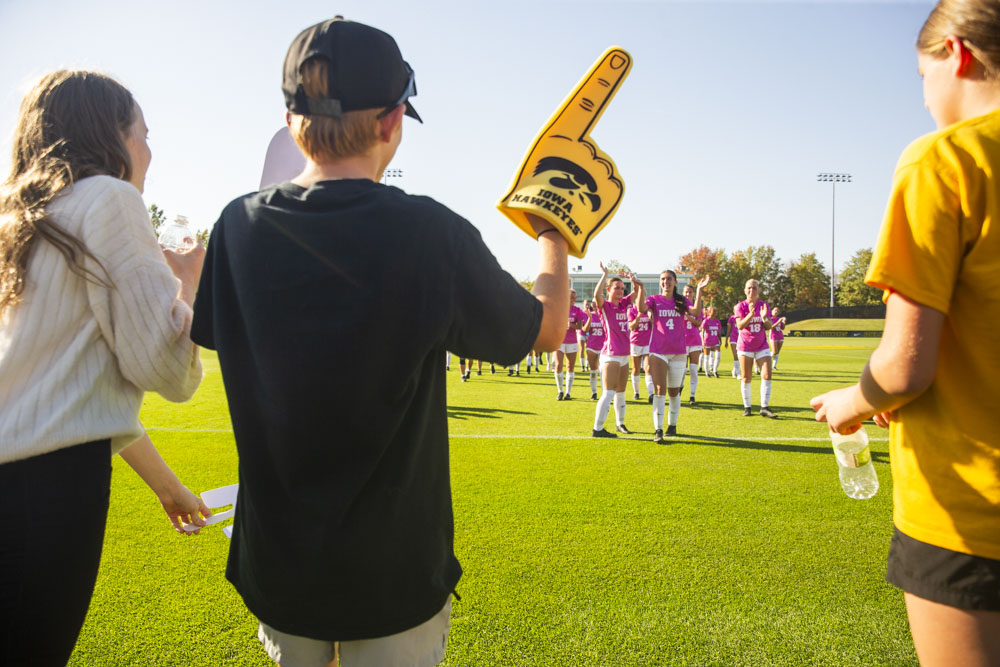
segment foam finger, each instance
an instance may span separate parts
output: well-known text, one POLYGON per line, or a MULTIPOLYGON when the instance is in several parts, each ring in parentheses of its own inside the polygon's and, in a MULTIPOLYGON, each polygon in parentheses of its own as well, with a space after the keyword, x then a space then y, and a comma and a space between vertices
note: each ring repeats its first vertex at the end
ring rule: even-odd
POLYGON ((579 139, 587 136, 601 116, 630 70, 632 63, 632 57, 620 47, 611 47, 601 56, 584 76, 562 105, 547 130, 547 134, 568 136, 573 139, 579 139))

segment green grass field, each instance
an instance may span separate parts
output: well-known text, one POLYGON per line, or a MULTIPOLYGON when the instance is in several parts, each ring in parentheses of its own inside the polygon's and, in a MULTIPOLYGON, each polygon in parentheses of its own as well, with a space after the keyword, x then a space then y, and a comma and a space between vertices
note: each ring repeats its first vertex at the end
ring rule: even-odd
POLYGON ((884 331, 884 319, 813 319, 792 323, 786 327, 787 332, 797 330, 810 331, 884 331))
MULTIPOLYGON (((455 362, 449 375, 449 408, 457 551, 465 570, 454 609, 445 666, 540 665, 916 665, 901 593, 882 581, 891 528, 891 488, 884 431, 868 426, 882 488, 872 501, 850 500, 841 491, 825 425, 813 422, 809 397, 855 380, 877 339, 788 339, 771 399, 779 420, 740 416, 738 381, 727 376, 732 363, 723 355, 722 379, 700 378, 697 407, 682 407, 678 440, 669 446, 654 446, 649 404, 629 401, 626 424, 638 434, 607 441, 589 438, 594 412, 586 375, 578 372, 573 402, 557 402, 551 372, 510 378, 501 370, 460 383, 455 362)), ((256 637, 256 623, 223 576, 228 542, 217 525, 189 538, 173 533, 152 494, 122 461, 116 460, 105 550, 94 599, 71 665, 269 665, 256 637)), ((160 451, 189 487, 198 492, 236 481, 237 460, 216 358, 205 353, 206 380, 191 403, 179 407, 148 396, 141 415, 160 451)), ((754 406, 759 407, 758 380, 754 378, 754 406)))

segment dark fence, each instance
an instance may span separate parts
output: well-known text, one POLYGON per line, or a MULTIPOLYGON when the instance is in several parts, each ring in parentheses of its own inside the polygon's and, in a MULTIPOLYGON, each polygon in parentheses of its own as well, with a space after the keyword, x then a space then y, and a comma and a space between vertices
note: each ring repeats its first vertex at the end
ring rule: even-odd
POLYGON ((838 307, 832 309, 828 307, 797 310, 784 314, 787 324, 810 319, 828 318, 849 319, 879 319, 885 317, 886 309, 884 303, 879 305, 838 307))
POLYGON ((863 337, 882 337, 882 331, 849 331, 798 330, 786 332, 786 337, 833 337, 837 338, 842 337, 848 338, 863 337))

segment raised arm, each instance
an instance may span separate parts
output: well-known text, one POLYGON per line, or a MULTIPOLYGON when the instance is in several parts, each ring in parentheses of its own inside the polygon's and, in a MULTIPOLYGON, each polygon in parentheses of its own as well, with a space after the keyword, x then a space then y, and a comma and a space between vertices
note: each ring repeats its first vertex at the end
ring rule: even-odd
POLYGON ((697 312, 701 312, 702 306, 702 289, 708 285, 710 281, 710 275, 705 275, 698 283, 696 287, 696 298, 692 308, 697 312))
POLYGON ((569 306, 567 248, 567 242, 552 225, 541 218, 532 214, 527 214, 537 237, 540 256, 540 269, 534 285, 533 293, 543 305, 542 321, 533 349, 541 351, 551 351, 557 348, 565 336, 567 317, 569 306))
POLYGON ((643 304, 645 300, 645 293, 644 286, 636 274, 630 272, 625 275, 631 282, 634 288, 629 297, 635 304, 643 304))
POLYGON ((600 266, 602 272, 602 276, 595 288, 594 299, 594 303, 597 309, 601 309, 605 300, 604 297, 604 290, 609 273, 607 268, 606 268, 601 261, 600 266))

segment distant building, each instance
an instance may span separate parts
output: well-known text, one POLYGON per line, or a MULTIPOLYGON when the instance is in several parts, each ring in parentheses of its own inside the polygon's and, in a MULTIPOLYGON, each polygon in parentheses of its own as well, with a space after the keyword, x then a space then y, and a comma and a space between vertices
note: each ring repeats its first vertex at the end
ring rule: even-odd
MULTIPOLYGON (((592 273, 575 273, 571 272, 569 276, 570 280, 570 287, 577 291, 577 303, 581 303, 585 300, 592 299, 596 286, 600 280, 602 274, 592 273)), ((659 273, 653 274, 640 274, 638 276, 642 282, 648 294, 656 294, 660 293, 659 280, 659 273)), ((694 274, 686 273, 677 273, 679 293, 692 279, 694 274)), ((630 294, 632 290, 631 281, 623 278, 626 294, 630 294)), ((609 278, 615 275, 611 274, 609 278)))

